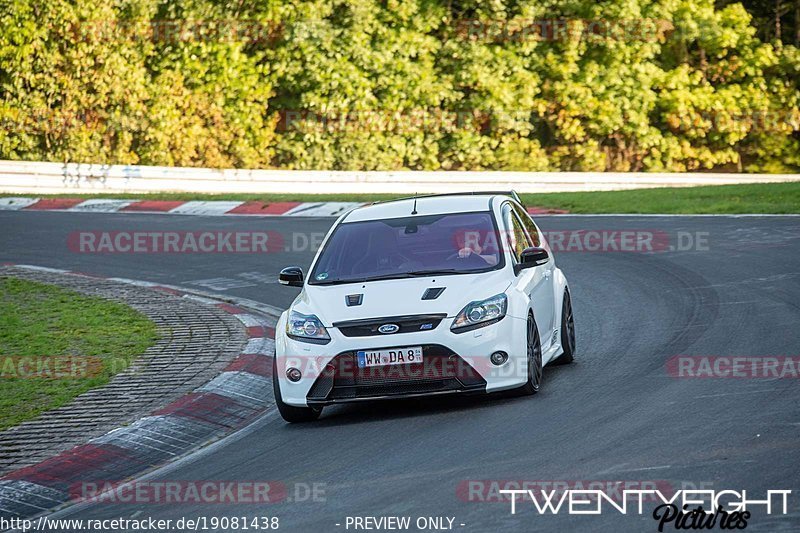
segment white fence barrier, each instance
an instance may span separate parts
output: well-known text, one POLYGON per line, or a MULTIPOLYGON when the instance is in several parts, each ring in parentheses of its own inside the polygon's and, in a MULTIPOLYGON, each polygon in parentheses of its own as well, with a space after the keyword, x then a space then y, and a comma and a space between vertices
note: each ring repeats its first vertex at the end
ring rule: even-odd
POLYGON ((297 193, 316 194, 339 193, 393 193, 404 194, 513 189, 521 193, 616 190, 642 188, 800 181, 800 174, 656 173, 534 172, 471 171, 327 171, 211 169, 203 168, 167 167, 7 161, 0 161, 0 192, 25 194, 189 192, 204 193, 297 193))

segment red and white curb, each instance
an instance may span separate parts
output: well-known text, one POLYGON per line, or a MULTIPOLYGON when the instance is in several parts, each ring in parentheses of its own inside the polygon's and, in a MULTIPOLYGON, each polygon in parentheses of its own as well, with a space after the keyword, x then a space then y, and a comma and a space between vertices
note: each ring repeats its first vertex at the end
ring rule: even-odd
MULTIPOLYGON (((216 306, 240 320, 247 329, 248 341, 241 354, 228 365, 225 370, 201 387, 128 426, 117 429, 37 464, 10 473, 0 478, 0 518, 29 518, 49 511, 79 497, 75 490, 84 482, 120 483, 170 462, 247 425, 264 413, 274 403, 271 383, 274 330, 279 310, 271 306, 242 299, 222 299, 173 286, 122 278, 104 278, 165 292, 216 306)), ((5 263, 9 266, 68 274, 90 276, 84 273, 38 266, 5 263)))
MULTIPOLYGON (((249 216, 288 216, 333 217, 338 216, 349 210, 366 204, 355 202, 276 202, 270 203, 258 201, 185 201, 58 198, 6 197, 0 199, 0 210, 8 210, 113 213, 149 213, 210 216, 230 215, 249 216)), ((532 207, 527 210, 532 214, 563 214, 567 211, 532 207)))
POLYGON ((229 215, 272 216, 314 216, 321 217, 338 216, 348 210, 364 204, 353 202, 278 202, 269 203, 257 201, 183 201, 61 198, 60 198, 0 197, 0 210, 53 211, 109 213, 151 213, 210 216, 229 215))

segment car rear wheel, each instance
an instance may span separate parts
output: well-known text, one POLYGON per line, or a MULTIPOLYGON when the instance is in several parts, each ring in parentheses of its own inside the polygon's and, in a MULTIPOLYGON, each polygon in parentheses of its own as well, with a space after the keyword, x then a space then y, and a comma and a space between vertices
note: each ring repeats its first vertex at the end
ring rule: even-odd
POLYGON ((279 412, 284 420, 291 423, 302 422, 309 422, 318 419, 322 412, 322 408, 300 407, 292 406, 287 404, 282 401, 282 397, 278 380, 277 364, 276 357, 273 360, 273 380, 274 396, 279 412))
POLYGON ((554 362, 556 364, 568 364, 573 362, 576 346, 576 341, 574 320, 573 313, 569 291, 565 289, 562 307, 561 330, 561 341, 563 352, 554 362))
POLYGON ((543 369, 541 344, 537 326, 533 316, 529 314, 527 322, 527 381, 519 390, 520 394, 525 395, 532 395, 537 393, 540 389, 543 376, 543 369))

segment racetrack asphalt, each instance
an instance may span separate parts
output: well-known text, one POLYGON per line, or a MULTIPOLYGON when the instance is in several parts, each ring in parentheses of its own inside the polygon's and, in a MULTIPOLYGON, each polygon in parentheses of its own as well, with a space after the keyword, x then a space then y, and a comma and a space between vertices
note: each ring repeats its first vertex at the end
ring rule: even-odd
MULTIPOLYGON (((674 356, 800 356, 800 217, 537 217, 544 232, 646 230, 688 249, 644 252, 564 250, 555 257, 570 281, 576 321, 578 351, 575 364, 545 369, 543 391, 533 397, 500 396, 396 401, 327 408, 318 423, 287 426, 273 411, 239 434, 154 474, 151 480, 274 480, 286 484, 291 501, 265 504, 151 503, 99 503, 72 507, 58 514, 63 518, 170 518, 278 516, 283 531, 344 531, 347 516, 400 516, 453 516, 455 531, 657 531, 657 523, 648 513, 624 515, 606 508, 602 516, 539 515, 529 503, 520 503, 514 516, 507 502, 465 501, 462 489, 469 480, 594 481, 650 482, 675 488, 744 489, 755 498, 773 489, 793 489, 789 515, 754 512, 748 531, 800 531, 800 381, 796 378, 688 378, 671 376, 666 363, 674 356), (318 498, 303 499, 305 489, 317 483, 318 498)), ((277 271, 295 263, 307 270, 314 253, 303 241, 321 237, 334 220, 329 218, 255 218, 39 212, 0 212, 0 260, 171 284, 242 297, 286 308, 299 291, 276 284, 277 271), (67 245, 71 233, 85 231, 263 231, 279 233, 293 250, 264 254, 201 253, 197 254, 77 253, 67 245)))

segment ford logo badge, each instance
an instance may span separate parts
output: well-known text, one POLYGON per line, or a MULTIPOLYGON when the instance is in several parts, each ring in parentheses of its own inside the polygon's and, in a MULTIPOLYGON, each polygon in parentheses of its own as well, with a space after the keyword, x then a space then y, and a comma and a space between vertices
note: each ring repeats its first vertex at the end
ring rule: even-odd
POLYGON ((379 332, 383 334, 389 334, 396 333, 400 328, 398 325, 394 324, 383 324, 385 325, 381 325, 378 329, 378 333, 379 332))

